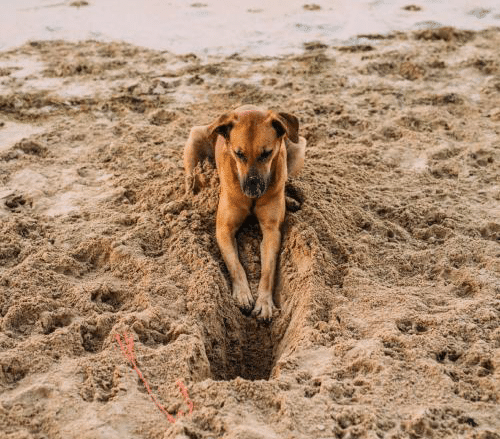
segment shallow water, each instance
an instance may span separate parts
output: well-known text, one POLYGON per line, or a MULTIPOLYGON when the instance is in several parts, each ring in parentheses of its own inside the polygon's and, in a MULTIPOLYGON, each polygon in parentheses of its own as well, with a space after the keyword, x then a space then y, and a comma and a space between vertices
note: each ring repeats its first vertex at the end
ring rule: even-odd
POLYGON ((420 0, 413 4, 410 0, 383 1, 315 0, 314 4, 304 0, 289 0, 285 6, 280 2, 271 2, 264 0, 251 0, 232 2, 217 0, 205 0, 201 2, 174 0, 169 1, 151 0, 140 2, 129 0, 91 0, 84 2, 49 0, 22 0, 14 2, 4 0, 0 16, 0 50, 11 48, 30 40, 61 39, 73 41, 91 39, 107 41, 122 40, 136 45, 180 53, 230 54, 235 52, 270 56, 301 51, 304 42, 317 40, 329 44, 350 43, 357 34, 378 33, 442 25, 451 25, 461 28, 478 30, 490 26, 500 26, 500 3, 496 0, 469 1, 420 0), (418 6, 406 10, 402 8, 409 5, 418 6), (77 8, 77 3, 89 3, 77 8))

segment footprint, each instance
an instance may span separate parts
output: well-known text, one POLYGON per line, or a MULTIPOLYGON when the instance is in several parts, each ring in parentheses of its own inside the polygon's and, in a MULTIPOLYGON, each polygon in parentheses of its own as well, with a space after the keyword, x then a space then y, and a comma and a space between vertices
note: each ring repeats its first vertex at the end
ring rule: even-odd
POLYGON ((27 139, 23 139, 14 146, 13 149, 18 149, 29 155, 33 155, 43 157, 47 156, 47 148, 36 141, 27 139))
POLYGON ((4 357, 0 359, 0 368, 3 372, 0 377, 0 382, 7 384, 13 384, 21 380, 27 375, 28 371, 27 363, 20 360, 16 357, 4 357))
POLYGON ((119 311, 123 304, 122 297, 122 293, 108 285, 102 284, 92 291, 91 296, 91 301, 97 304, 97 305, 101 311, 115 312, 119 311))
POLYGON ((452 362, 456 362, 462 355, 462 353, 457 351, 453 349, 447 349, 439 351, 435 355, 436 362, 443 363, 447 360, 451 361, 452 362))
POLYGON ((155 348, 165 345, 176 339, 173 329, 170 329, 168 323, 158 322, 136 321, 131 327, 138 336, 140 342, 145 345, 155 348))
POLYGON ((8 196, 5 201, 5 205, 12 211, 14 212, 18 212, 24 207, 32 207, 32 202, 28 201, 23 195, 15 194, 11 194, 13 195, 8 196))
POLYGON ((99 318, 96 320, 92 320, 82 323, 80 327, 80 331, 83 347, 87 352, 96 353, 102 350, 105 338, 107 337, 111 329, 115 319, 105 318, 99 318))
POLYGON ((479 230, 483 239, 491 240, 493 241, 500 242, 500 224, 492 222, 489 222, 489 223, 482 227, 479 230))
POLYGON ((43 313, 40 319, 40 323, 42 328, 43 333, 47 335, 53 333, 56 329, 65 327, 69 325, 72 320, 72 316, 70 312, 66 310, 60 311, 47 313, 43 313))
POLYGON ((399 330, 403 333, 412 334, 421 334, 427 331, 428 329, 424 323, 412 320, 411 318, 403 318, 405 319, 400 319, 396 321, 396 325, 399 330))

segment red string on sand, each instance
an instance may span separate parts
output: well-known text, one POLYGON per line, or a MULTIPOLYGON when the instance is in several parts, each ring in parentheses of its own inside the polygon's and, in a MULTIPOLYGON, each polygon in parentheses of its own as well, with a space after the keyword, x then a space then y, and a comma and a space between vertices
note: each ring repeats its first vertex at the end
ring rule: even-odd
MULTIPOLYGON (((121 338, 117 333, 115 337, 123 354, 130 363, 143 383, 149 395, 156 406, 167 418, 169 422, 174 423, 176 422, 176 418, 169 414, 165 409, 158 401, 151 391, 150 387, 136 363, 134 352, 134 340, 132 335, 127 336, 124 332, 123 337, 124 341, 122 342, 121 338)), ((190 399, 186 387, 179 379, 176 383, 184 397, 184 399, 189 408, 189 414, 191 414, 194 406, 192 401, 190 399)), ((178 413, 178 418, 184 416, 184 412, 180 409, 178 413)))

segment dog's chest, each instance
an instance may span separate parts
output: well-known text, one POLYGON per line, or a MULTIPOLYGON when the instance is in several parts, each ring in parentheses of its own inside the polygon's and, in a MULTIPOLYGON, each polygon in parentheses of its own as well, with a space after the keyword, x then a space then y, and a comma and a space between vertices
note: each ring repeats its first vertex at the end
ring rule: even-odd
POLYGON ((253 199, 252 198, 250 207, 249 211, 250 209, 250 214, 255 214, 255 208, 257 199, 253 199))

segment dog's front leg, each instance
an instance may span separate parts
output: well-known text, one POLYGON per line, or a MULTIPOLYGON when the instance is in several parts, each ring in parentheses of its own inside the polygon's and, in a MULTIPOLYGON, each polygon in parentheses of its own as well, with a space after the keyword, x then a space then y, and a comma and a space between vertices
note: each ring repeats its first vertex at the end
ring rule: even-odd
POLYGON ((232 281, 232 294, 238 305, 244 311, 249 313, 252 309, 255 302, 250 290, 245 272, 239 260, 237 247, 236 234, 237 231, 248 214, 247 210, 233 206, 229 206, 228 200, 221 194, 217 215, 216 230, 216 236, 219 247, 232 281))
POLYGON ((253 312, 252 314, 259 319, 267 320, 271 320, 275 307, 273 301, 273 291, 278 255, 281 244, 281 227, 284 215, 284 199, 279 205, 272 209, 260 210, 256 210, 263 236, 260 248, 261 252, 261 276, 258 289, 258 295, 253 312))

